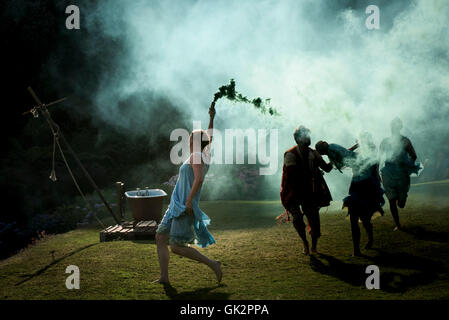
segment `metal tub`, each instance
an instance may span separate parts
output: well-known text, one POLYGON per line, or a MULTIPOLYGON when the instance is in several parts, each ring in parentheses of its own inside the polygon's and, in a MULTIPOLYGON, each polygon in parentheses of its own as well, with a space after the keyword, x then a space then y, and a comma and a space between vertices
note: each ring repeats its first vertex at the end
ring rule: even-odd
POLYGON ((137 195, 137 190, 124 192, 129 204, 135 222, 140 221, 144 221, 155 220, 158 224, 162 217, 162 211, 164 198, 168 195, 163 190, 159 189, 148 189, 148 194, 146 196, 147 190, 141 190, 140 193, 142 195, 137 195))

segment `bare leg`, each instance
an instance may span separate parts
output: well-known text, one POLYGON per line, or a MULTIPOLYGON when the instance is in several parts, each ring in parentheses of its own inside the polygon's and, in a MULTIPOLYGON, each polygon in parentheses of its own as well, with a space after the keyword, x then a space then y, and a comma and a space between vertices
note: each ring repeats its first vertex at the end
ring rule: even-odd
MULTIPOLYGON (((307 219, 309 228, 309 233, 311 237, 312 241, 311 252, 313 254, 317 253, 317 246, 318 240, 321 234, 320 229, 319 208, 303 207, 302 206, 303 212, 307 219)), ((300 230, 304 232, 304 240, 306 239, 305 232, 305 226, 302 215, 300 222, 301 222, 303 226, 302 230, 300 230)), ((305 246, 305 251, 307 250, 308 255, 308 244, 306 241, 305 246), (307 249, 306 247, 307 244, 307 249)))
POLYGON ((373 226, 370 220, 371 220, 371 217, 369 215, 368 217, 362 220, 363 224, 368 236, 368 242, 365 247, 365 249, 371 249, 373 244, 373 226))
POLYGON ((390 210, 396 225, 395 231, 401 228, 399 220, 398 210, 396 202, 397 202, 397 199, 395 198, 393 199, 389 199, 389 202, 390 210))
POLYGON ((156 282, 163 283, 169 283, 168 269, 169 259, 168 241, 169 237, 168 235, 160 234, 156 234, 156 238, 157 248, 158 258, 160 266, 160 279, 156 282))
POLYGON ((406 203, 406 198, 404 199, 398 200, 397 205, 399 208, 403 209, 405 207, 406 203))
POLYGON ((309 253, 309 246, 306 235, 305 229, 305 225, 303 221, 303 215, 297 212, 292 212, 293 218, 293 224, 296 230, 303 242, 304 247, 303 252, 303 254, 308 255, 309 253))
POLYGON ((209 258, 205 256, 195 249, 191 247, 186 247, 175 244, 172 244, 171 247, 173 253, 180 255, 185 257, 205 264, 208 266, 215 272, 218 282, 221 282, 222 274, 221 267, 221 263, 218 261, 209 259, 209 258))
POLYGON ((318 254, 317 247, 318 240, 321 234, 320 231, 320 225, 319 208, 316 208, 312 210, 311 211, 307 216, 310 228, 310 232, 312 240, 311 252, 316 254, 317 252, 318 254))
POLYGON ((318 253, 317 250, 318 237, 314 236, 313 238, 312 236, 312 243, 311 252, 314 253, 318 253))
POLYGON ((353 255, 356 256, 361 256, 360 247, 360 229, 358 223, 359 218, 358 216, 353 210, 349 209, 350 218, 351 224, 351 228, 353 244, 353 255))

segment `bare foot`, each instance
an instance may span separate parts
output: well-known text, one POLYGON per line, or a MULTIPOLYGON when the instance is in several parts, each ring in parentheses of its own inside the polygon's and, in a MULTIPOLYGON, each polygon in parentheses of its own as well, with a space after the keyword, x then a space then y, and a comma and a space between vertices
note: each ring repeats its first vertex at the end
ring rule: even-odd
POLYGON ((363 256, 361 252, 359 251, 354 251, 352 256, 355 257, 362 257, 363 256))
POLYGON ((396 226, 393 230, 393 231, 397 231, 401 229, 401 227, 400 226, 396 226))
POLYGON ((377 211, 373 214, 372 219, 373 220, 374 220, 378 218, 379 217, 383 216, 383 214, 378 211, 377 211))
POLYGON ((216 275, 218 283, 220 283, 222 279, 222 278, 221 262, 220 261, 216 261, 215 266, 214 265, 213 269, 216 275))
POLYGON ((302 253, 305 255, 309 255, 309 246, 308 242, 303 242, 304 249, 303 249, 302 253))
POLYGON ((152 281, 152 283, 167 284, 169 284, 169 280, 167 279, 163 279, 162 278, 152 281))

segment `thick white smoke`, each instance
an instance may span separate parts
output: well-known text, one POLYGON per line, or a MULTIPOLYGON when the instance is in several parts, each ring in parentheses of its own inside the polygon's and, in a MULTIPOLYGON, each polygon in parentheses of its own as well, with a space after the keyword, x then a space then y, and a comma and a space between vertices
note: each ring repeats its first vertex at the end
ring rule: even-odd
MULTIPOLYGON (((279 128, 279 169, 277 175, 267 179, 276 196, 279 186, 283 151, 294 144, 292 133, 300 123, 312 129, 312 145, 320 139, 350 147, 362 130, 370 132, 376 144, 390 134, 390 120, 397 116, 401 118, 405 126, 403 133, 422 145, 416 148, 419 157, 425 145, 423 137, 438 137, 440 133, 446 132, 449 97, 449 35, 448 30, 449 2, 434 0, 407 1, 399 10, 386 2, 380 7, 380 30, 368 30, 365 26, 365 5, 353 9, 336 5, 329 1, 306 0, 302 1, 240 1, 236 0, 216 1, 134 1, 103 1, 87 19, 88 26, 125 43, 126 61, 118 61, 115 77, 104 78, 101 90, 96 94, 97 105, 102 116, 110 121, 126 125, 123 116, 118 117, 117 104, 129 96, 148 91, 163 95, 186 112, 191 120, 203 120, 203 127, 207 126, 207 110, 218 87, 235 78, 238 92, 251 97, 271 98, 281 117, 262 116, 249 106, 234 105, 221 99, 217 104, 217 123, 224 128, 279 128)), ((344 176, 337 172, 327 176, 332 190, 341 189, 342 195, 347 190, 350 170, 344 176)))

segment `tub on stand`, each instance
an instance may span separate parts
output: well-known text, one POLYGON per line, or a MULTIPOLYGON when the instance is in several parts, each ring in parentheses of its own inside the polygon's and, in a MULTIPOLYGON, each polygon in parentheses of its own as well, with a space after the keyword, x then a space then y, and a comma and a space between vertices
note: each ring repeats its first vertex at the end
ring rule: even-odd
POLYGON ((133 217, 133 221, 127 222, 125 221, 118 225, 111 226, 105 229, 100 232, 100 241, 123 240, 149 240, 154 239, 157 227, 161 220, 164 201, 164 199, 167 195, 164 190, 158 189, 135 190, 124 192, 122 188, 118 188, 118 206, 119 212, 124 212, 123 208, 125 199, 129 206, 133 217))

